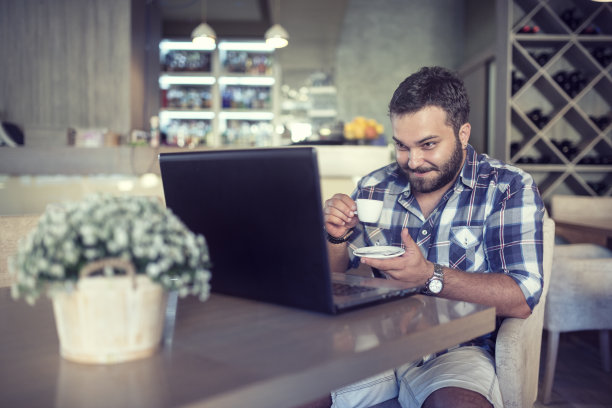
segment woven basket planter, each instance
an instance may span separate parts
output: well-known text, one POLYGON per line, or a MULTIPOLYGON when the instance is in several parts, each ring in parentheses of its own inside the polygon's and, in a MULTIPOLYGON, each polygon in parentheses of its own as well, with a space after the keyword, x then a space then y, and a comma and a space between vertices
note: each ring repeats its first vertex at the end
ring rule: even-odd
POLYGON ((67 360, 84 363, 110 364, 124 362, 150 356, 160 348, 167 297, 167 292, 158 284, 151 281, 149 277, 142 275, 136 275, 132 263, 117 259, 107 259, 89 264, 81 272, 81 276, 74 291, 55 293, 52 298, 61 354, 67 360), (126 270, 126 276, 88 276, 94 272, 102 269, 106 266, 126 270))

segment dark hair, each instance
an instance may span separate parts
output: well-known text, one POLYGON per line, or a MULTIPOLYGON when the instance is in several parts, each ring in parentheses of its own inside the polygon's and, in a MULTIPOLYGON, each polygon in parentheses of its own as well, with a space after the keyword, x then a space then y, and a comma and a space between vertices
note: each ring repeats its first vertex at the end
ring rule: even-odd
POLYGON ((468 121, 470 107, 468 97, 462 80, 453 72, 441 67, 424 67, 404 80, 395 91, 389 104, 389 113, 390 117, 414 113, 428 106, 436 106, 442 108, 446 113, 447 118, 446 123, 453 128, 456 135, 463 124, 468 121))

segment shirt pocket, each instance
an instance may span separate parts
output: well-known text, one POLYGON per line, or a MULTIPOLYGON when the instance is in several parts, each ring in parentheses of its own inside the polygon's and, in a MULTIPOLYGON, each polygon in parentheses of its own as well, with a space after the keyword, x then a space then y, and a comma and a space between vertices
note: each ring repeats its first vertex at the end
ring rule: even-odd
POLYGON ((451 242, 449 256, 450 266, 461 270, 470 271, 481 270, 484 260, 483 227, 479 226, 455 226, 451 228, 450 240, 451 242))

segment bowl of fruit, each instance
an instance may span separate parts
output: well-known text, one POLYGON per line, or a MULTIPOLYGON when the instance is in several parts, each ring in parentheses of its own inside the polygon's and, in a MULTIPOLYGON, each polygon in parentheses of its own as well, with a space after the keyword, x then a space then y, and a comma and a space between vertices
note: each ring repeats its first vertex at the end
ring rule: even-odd
POLYGON ((384 126, 373 119, 366 118, 362 116, 357 116, 352 121, 345 124, 344 127, 344 138, 347 143, 363 144, 372 142, 380 138, 384 131, 384 126))

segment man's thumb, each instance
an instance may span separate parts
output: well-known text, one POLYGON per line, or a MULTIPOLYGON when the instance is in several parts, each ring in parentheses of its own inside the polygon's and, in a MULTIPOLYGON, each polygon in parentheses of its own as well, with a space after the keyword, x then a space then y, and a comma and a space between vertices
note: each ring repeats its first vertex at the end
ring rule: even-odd
POLYGON ((408 229, 406 228, 404 228, 401 233, 402 243, 404 244, 405 248, 415 245, 414 241, 410 235, 408 229))

